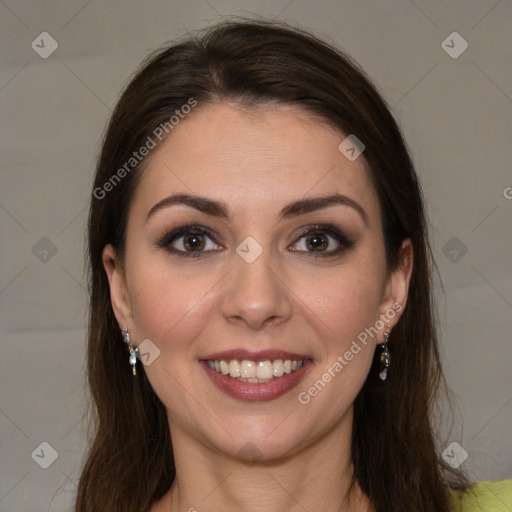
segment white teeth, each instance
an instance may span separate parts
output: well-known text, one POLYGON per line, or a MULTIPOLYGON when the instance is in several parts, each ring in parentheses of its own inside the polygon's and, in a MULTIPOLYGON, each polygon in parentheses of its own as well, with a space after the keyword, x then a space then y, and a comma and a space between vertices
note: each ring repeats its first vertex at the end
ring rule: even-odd
POLYGON ((271 362, 272 361, 267 360, 265 361, 261 361, 257 363, 256 374, 257 378, 260 379, 269 379, 273 377, 273 366, 271 362))
POLYGON ((227 375, 230 371, 228 363, 224 360, 221 360, 220 363, 220 368, 221 372, 223 375, 227 375))
POLYGON ((240 377, 240 366, 238 361, 236 360, 231 360, 229 363, 229 375, 234 378, 239 377, 240 377))
POLYGON ((244 360, 240 361, 236 360, 211 360, 207 361, 208 366, 217 372, 224 375, 228 375, 240 381, 252 383, 257 383, 268 382, 274 378, 282 377, 285 374, 289 374, 301 368, 304 363, 304 361, 275 359, 273 362, 269 360, 259 361, 244 360))
POLYGON ((252 379, 256 378, 256 363, 252 361, 247 360, 243 360, 241 363, 240 368, 240 376, 243 378, 248 379, 252 379))
POLYGON ((274 377, 281 377, 284 373, 284 369, 283 360, 279 359, 273 362, 273 373, 274 377))

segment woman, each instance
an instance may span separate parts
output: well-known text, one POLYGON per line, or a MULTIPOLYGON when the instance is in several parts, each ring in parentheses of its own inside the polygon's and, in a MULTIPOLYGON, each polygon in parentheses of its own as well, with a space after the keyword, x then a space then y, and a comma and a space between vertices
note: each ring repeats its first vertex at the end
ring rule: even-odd
POLYGON ((498 510, 510 496, 510 482, 470 486, 463 474, 453 469, 440 457, 431 416, 435 395, 443 382, 431 304, 431 264, 420 187, 399 129, 374 87, 349 58, 308 34, 280 25, 260 22, 222 23, 202 35, 171 46, 151 57, 127 87, 110 120, 96 172, 89 224, 91 297, 88 372, 98 422, 78 489, 77 511, 327 511, 470 511, 472 502, 491 492, 490 510, 498 510))

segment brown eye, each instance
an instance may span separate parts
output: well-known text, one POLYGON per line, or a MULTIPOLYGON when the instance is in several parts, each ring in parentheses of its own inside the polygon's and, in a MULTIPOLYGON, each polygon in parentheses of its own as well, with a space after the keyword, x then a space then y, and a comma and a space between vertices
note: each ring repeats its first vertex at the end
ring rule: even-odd
POLYGON ((322 252, 326 250, 329 246, 329 242, 328 237, 323 234, 315 234, 309 235, 306 239, 306 245, 309 250, 316 252, 322 252))
POLYGON ((293 252, 302 253, 307 256, 316 256, 320 257, 335 256, 352 247, 354 243, 350 238, 333 226, 325 226, 317 225, 302 234, 290 248, 293 252))
POLYGON ((174 230, 163 237, 158 243, 159 246, 174 254, 181 256, 201 256, 224 249, 217 243, 213 235, 209 230, 200 226, 184 226, 174 230))
POLYGON ((190 234, 183 237, 183 244, 186 250, 191 252, 195 251, 199 251, 203 249, 206 244, 204 235, 200 234, 190 234))

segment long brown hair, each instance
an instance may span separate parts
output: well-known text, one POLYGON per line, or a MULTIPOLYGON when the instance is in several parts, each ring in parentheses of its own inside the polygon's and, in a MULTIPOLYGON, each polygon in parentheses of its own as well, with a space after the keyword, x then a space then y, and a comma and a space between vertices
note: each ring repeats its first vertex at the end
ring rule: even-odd
POLYGON ((433 270, 421 189, 400 130, 385 103, 368 78, 349 57, 306 32, 282 24, 257 21, 227 22, 215 26, 200 34, 166 47, 148 58, 122 94, 108 125, 97 167, 89 217, 90 309, 88 355, 88 380, 92 397, 92 439, 78 486, 76 512, 145 512, 170 489, 176 475, 165 408, 153 391, 141 366, 136 378, 132 375, 126 349, 110 303, 108 280, 102 265, 102 249, 111 242, 122 257, 129 204, 145 161, 126 167, 134 151, 145 145, 158 126, 167 123, 171 138, 169 119, 192 99, 200 106, 226 100, 248 106, 272 102, 299 106, 346 134, 355 134, 365 145, 364 154, 381 207, 388 271, 397 267, 402 240, 412 239, 414 264, 406 308, 388 343, 393 363, 385 383, 377 377, 377 360, 356 400, 352 442, 353 479, 368 496, 378 512, 448 512, 448 487, 463 489, 469 484, 463 475, 447 466, 439 455, 432 415, 436 396, 445 385, 440 363, 432 299, 431 275, 433 270))

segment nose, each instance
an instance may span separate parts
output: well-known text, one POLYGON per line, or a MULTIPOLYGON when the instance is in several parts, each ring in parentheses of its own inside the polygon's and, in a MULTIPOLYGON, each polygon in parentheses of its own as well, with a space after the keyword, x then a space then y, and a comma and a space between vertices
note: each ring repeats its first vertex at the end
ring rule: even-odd
POLYGON ((276 264, 272 265, 269 252, 264 251, 255 261, 249 263, 235 253, 234 257, 234 267, 228 275, 228 280, 225 284, 224 296, 222 302, 222 313, 225 319, 234 324, 245 325, 254 330, 260 330, 273 325, 278 325, 288 320, 292 312, 291 291, 286 285, 285 280, 278 275, 283 273, 278 271, 276 264))

